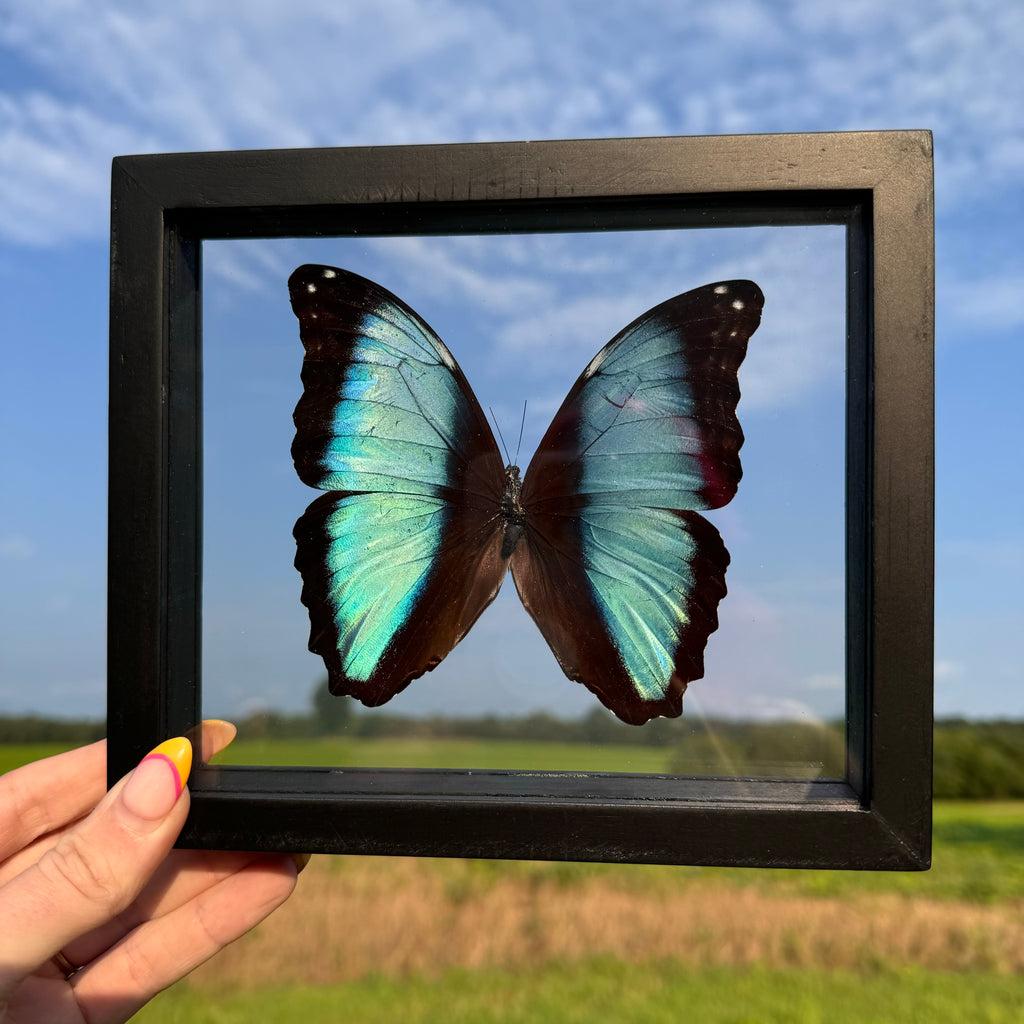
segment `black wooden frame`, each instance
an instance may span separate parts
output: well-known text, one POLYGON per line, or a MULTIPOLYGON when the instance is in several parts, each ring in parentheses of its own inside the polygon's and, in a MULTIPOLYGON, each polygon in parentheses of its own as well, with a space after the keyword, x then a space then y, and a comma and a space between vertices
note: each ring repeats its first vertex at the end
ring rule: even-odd
POLYGON ((933 194, 930 132, 902 132, 605 140, 131 156, 115 158, 112 173, 108 674, 109 778, 118 779, 160 740, 189 731, 200 717, 201 449, 201 242, 208 239, 376 234, 454 234, 752 225, 845 224, 848 256, 847 545, 847 772, 843 781, 674 777, 604 773, 196 766, 191 777, 192 809, 180 844, 193 847, 836 868, 925 869, 930 859, 933 540, 933 194))

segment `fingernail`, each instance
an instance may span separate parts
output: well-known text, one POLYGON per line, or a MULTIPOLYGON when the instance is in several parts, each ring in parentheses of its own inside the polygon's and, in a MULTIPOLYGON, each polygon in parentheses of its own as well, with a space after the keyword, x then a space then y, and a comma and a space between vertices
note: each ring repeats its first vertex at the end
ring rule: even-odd
POLYGON ((201 759, 206 761, 229 745, 236 736, 237 730, 233 724, 225 720, 213 719, 205 719, 184 734, 192 744, 194 750, 201 759))
POLYGON ((291 854, 292 858, 296 866, 297 873, 301 873, 311 859, 311 855, 307 853, 305 854, 291 854))
POLYGON ((236 726, 232 723, 226 720, 214 719, 205 719, 199 724, 204 727, 211 727, 233 732, 237 732, 236 726))
POLYGON ((178 737, 161 743, 143 759, 134 771, 123 792, 122 799, 128 810, 144 819, 155 820, 168 814, 178 799, 189 776, 192 758, 192 746, 186 737, 178 737))

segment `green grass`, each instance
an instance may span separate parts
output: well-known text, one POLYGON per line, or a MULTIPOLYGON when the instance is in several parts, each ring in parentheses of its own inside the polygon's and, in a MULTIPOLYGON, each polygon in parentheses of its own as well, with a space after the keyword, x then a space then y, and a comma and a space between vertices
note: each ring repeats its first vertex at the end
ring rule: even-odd
MULTIPOLYGON (((396 738, 390 739, 352 739, 331 737, 303 739, 238 740, 216 759, 217 763, 239 765, 412 767, 486 769, 491 768, 557 771, 619 771, 645 773, 667 773, 671 751, 664 748, 622 745, 593 745, 547 742, 396 738)), ((71 749, 75 744, 48 743, 44 744, 0 744, 0 774, 23 764, 71 749)))
POLYGON ((671 751, 664 748, 622 745, 594 745, 548 742, 394 738, 390 739, 332 738, 293 740, 240 740, 232 744, 216 761, 225 764, 404 767, 485 769, 489 768, 554 771, 619 771, 645 773, 667 773, 671 751))
POLYGON ((30 762, 46 758, 73 748, 77 744, 47 743, 37 743, 33 744, 0 744, 0 775, 30 762))
POLYGON ((1016 977, 903 970, 870 974, 763 969, 690 971, 670 963, 626 964, 610 959, 569 966, 554 965, 524 972, 490 970, 449 972, 437 979, 370 979, 324 988, 286 987, 251 993, 226 993, 215 996, 180 986, 158 998, 134 1019, 142 1024, 293 1024, 324 1024, 342 1021, 360 1024, 531 1024, 556 1020, 562 1024, 684 1024, 693 1020, 706 1024, 902 1024, 969 1021, 973 1024, 1020 1024, 1022 981, 1016 977))
MULTIPOLYGON (((756 885, 760 887, 780 888, 798 895, 836 897, 859 894, 892 892, 919 898, 955 899, 988 904, 1024 899, 1024 803, 982 803, 940 802, 934 806, 933 846, 933 866, 929 872, 773 871, 754 871, 756 885)), ((740 882, 743 872, 733 869, 709 869, 704 877, 740 882)))

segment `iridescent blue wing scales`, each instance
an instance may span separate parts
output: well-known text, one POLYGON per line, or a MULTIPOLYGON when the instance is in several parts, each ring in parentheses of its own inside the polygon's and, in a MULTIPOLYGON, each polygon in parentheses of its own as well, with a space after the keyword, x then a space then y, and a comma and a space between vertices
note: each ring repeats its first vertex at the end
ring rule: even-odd
POLYGON ((722 506, 734 496, 741 474, 739 451, 744 439, 735 412, 739 394, 737 371, 759 320, 764 297, 753 282, 733 281, 698 288, 654 307, 614 338, 592 361, 571 390, 542 441, 524 479, 525 541, 513 554, 511 566, 518 591, 567 675, 585 685, 622 719, 639 724, 657 715, 678 716, 687 684, 703 675, 703 654, 709 634, 717 628, 717 606, 726 591, 724 577, 730 558, 715 528, 695 511, 722 506))
POLYGON ((304 482, 321 490, 421 494, 439 494, 457 488, 471 501, 482 497, 487 503, 502 492, 503 468, 500 455, 479 405, 449 350, 415 312, 384 288, 345 270, 305 265, 293 273, 288 284, 305 351, 302 373, 304 392, 293 414, 297 433, 291 450, 297 473, 304 482))
POLYGON ((503 522, 498 512, 504 479, 503 463, 486 420, 453 356, 428 326, 401 300, 369 280, 336 268, 303 265, 288 283, 305 351, 302 375, 304 393, 294 412, 296 434, 291 453, 302 481, 330 493, 314 502, 296 524, 296 565, 303 577, 302 599, 311 616, 310 649, 325 659, 332 693, 352 695, 370 705, 383 703, 446 656, 497 593, 508 563, 500 556, 503 522))

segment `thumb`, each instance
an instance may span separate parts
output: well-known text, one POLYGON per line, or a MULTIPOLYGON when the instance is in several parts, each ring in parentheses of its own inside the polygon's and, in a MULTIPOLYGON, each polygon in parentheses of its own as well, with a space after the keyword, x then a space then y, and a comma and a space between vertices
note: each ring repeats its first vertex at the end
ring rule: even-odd
POLYGON ((130 904, 171 849, 188 813, 188 795, 184 788, 191 766, 191 744, 183 736, 158 745, 129 776, 117 783, 84 821, 68 832, 32 866, 23 871, 0 890, 0 999, 7 995, 16 984, 72 940, 104 924, 130 904))

